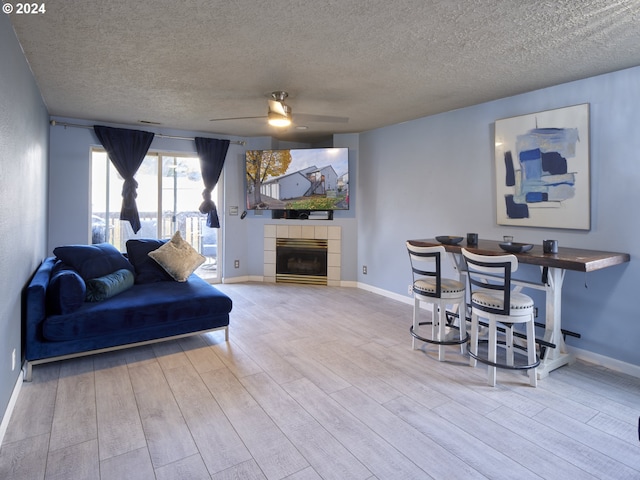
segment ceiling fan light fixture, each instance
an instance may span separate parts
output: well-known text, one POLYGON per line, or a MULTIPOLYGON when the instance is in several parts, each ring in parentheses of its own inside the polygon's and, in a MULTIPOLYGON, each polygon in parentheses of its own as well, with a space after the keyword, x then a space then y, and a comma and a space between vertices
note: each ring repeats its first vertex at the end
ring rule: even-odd
POLYGON ((272 126, 279 127, 285 127, 290 126, 292 122, 290 117, 286 115, 282 115, 276 112, 270 111, 268 113, 268 124, 272 126))

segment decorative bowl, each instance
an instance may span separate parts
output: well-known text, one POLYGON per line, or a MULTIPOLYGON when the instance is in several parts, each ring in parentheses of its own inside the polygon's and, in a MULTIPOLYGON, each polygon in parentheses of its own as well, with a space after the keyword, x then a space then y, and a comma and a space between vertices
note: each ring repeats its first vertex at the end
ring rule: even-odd
POLYGON ((455 236, 437 236, 435 237, 437 241, 443 244, 451 245, 455 245, 459 243, 463 240, 463 237, 455 236))
POLYGON ((499 244, 500 248, 508 252, 513 253, 521 253, 529 251, 533 248, 533 244, 518 243, 512 242, 504 242, 499 244))

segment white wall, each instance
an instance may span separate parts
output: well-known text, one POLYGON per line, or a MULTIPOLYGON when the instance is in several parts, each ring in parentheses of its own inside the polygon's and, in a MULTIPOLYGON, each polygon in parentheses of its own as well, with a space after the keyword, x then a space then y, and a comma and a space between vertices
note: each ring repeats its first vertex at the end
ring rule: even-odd
MULTIPOLYGON (((500 240, 504 234, 514 235, 516 241, 540 244, 543 239, 555 237, 564 246, 631 253, 630 263, 587 274, 568 271, 563 292, 563 327, 581 334, 581 339, 568 338, 569 345, 633 365, 640 366, 640 325, 636 297, 640 280, 640 265, 636 263, 640 248, 640 224, 636 206, 640 204, 640 133, 640 67, 629 69, 400 124, 361 134, 358 178, 358 281, 376 288, 406 296, 411 277, 404 242, 408 239, 477 232, 481 238, 500 240), (592 229, 588 232, 567 230, 498 226, 496 222, 493 133, 495 120, 499 119, 583 103, 590 103, 592 229), (368 275, 361 275, 361 265, 368 265, 368 275)), ((538 268, 522 265, 526 277, 539 278, 538 268)), ((535 297, 539 306, 544 308, 544 302, 535 297)))
MULTIPOLYGON (((22 292, 45 254, 46 238, 46 191, 48 140, 48 116, 38 88, 23 55, 7 15, 1 14, 0 19, 0 116, 0 232, 0 331, 0 419, 3 417, 20 374, 22 353, 21 342, 22 292), (12 370, 12 355, 15 349, 16 355, 15 368, 12 370)), ((0 427, 0 443, 3 432, 0 427)))

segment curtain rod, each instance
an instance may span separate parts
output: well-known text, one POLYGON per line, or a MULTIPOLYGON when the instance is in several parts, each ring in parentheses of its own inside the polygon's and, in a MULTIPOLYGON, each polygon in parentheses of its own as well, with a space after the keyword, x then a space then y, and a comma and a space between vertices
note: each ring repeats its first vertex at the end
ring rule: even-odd
MULTIPOLYGON (((93 129, 93 126, 87 125, 67 123, 63 122, 59 122, 55 120, 50 120, 50 126, 62 126, 67 127, 80 128, 93 129)), ((185 140, 195 140, 195 137, 190 137, 178 136, 162 134, 155 134, 155 137, 172 139, 185 140)), ((230 144, 240 145, 244 146, 247 143, 244 141, 236 141, 230 140, 230 144)))

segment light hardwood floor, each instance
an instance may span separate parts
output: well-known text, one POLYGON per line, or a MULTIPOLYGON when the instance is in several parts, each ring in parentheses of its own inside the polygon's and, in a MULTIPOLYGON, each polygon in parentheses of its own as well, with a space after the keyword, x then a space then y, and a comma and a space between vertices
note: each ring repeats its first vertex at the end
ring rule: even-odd
POLYGON ((640 479, 640 446, 637 421, 640 414, 640 380, 581 362, 558 369, 532 389, 524 374, 499 370, 497 388, 486 386, 486 368, 472 368, 455 347, 448 347, 446 363, 437 362, 434 348, 412 350, 410 336, 411 306, 359 289, 255 283, 218 286, 234 300, 228 344, 222 332, 149 346, 34 367, 32 383, 24 383, 0 452, 0 479, 244 479, 535 479, 640 479))

